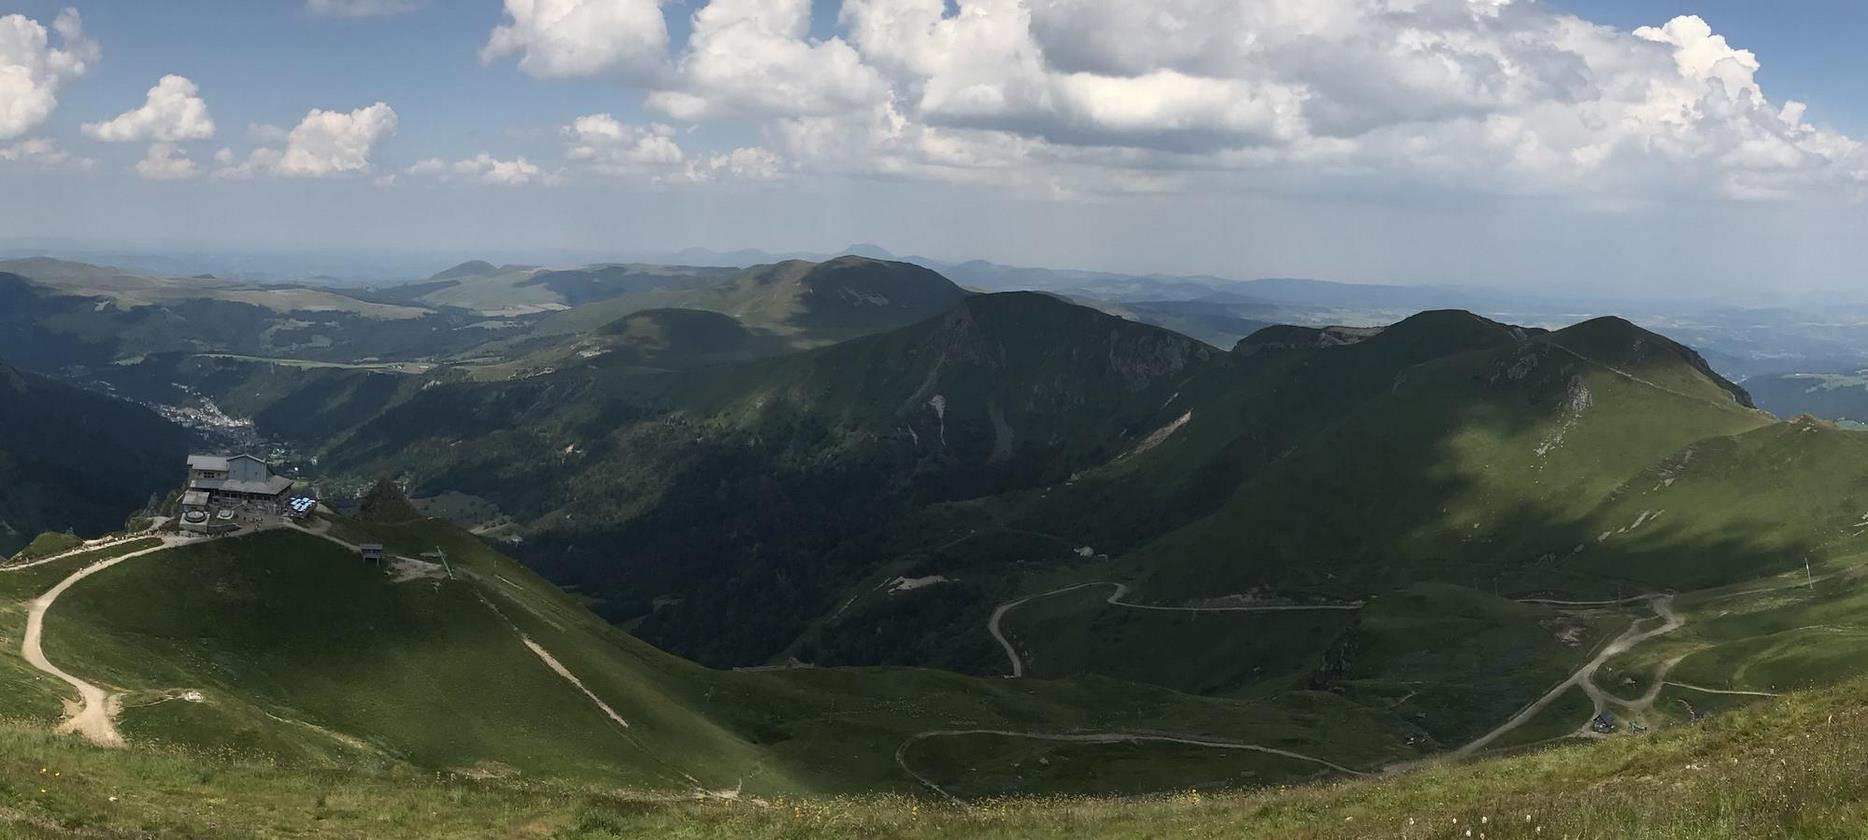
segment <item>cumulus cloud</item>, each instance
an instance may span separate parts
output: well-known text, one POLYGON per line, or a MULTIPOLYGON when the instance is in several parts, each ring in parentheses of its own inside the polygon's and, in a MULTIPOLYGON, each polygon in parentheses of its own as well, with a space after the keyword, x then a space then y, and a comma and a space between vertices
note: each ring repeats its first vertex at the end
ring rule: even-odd
POLYGON ((487 63, 508 56, 518 56, 518 68, 536 78, 571 78, 610 74, 636 81, 652 81, 664 71, 669 36, 659 0, 505 0, 506 22, 493 30, 480 55, 487 63))
POLYGON ((1097 185, 1314 190, 1332 180, 1357 186, 1397 179, 1440 189, 1606 194, 1707 193, 1739 198, 1769 198, 1823 190, 1855 193, 1868 183, 1868 163, 1857 140, 1811 124, 1801 103, 1769 101, 1757 83, 1759 57, 1731 45, 1699 17, 1685 17, 1626 33, 1539 5, 1492 0, 1160 0, 959 0, 951 12, 943 0, 845 0, 840 16, 862 63, 882 73, 892 94, 888 102, 834 113, 813 103, 769 124, 766 131, 789 156, 821 168, 976 180, 982 171, 1038 183, 1078 177, 1097 185))
POLYGON ((83 75, 99 60, 100 50, 97 44, 84 36, 80 15, 69 8, 54 19, 50 32, 39 22, 18 13, 0 17, 0 141, 20 136, 42 124, 57 107, 57 90, 64 81, 83 75), (58 35, 58 46, 53 46, 52 34, 58 35))
POLYGON ((677 130, 663 123, 640 125, 625 123, 606 113, 582 116, 561 129, 565 144, 565 157, 583 172, 601 176, 626 178, 655 183, 695 183, 719 180, 766 180, 780 176, 786 167, 776 153, 760 147, 743 147, 715 154, 690 155, 677 143, 677 130))
POLYGON ((46 138, 32 138, 6 146, 0 146, 0 161, 27 164, 43 168, 63 168, 88 169, 94 167, 96 162, 92 159, 74 155, 57 145, 56 141, 46 138))
POLYGON ((95 139, 110 142, 151 141, 166 143, 211 138, 215 131, 215 125, 195 83, 180 75, 166 75, 148 91, 145 104, 105 122, 84 124, 82 131, 95 139))
POLYGON ((378 103, 348 112, 313 109, 284 137, 284 148, 265 146, 254 149, 243 161, 229 151, 215 175, 224 178, 245 178, 263 173, 292 177, 322 177, 370 171, 371 156, 377 146, 396 131, 398 117, 386 103, 378 103))
POLYGON ((690 160, 685 165, 679 176, 682 181, 699 182, 727 179, 754 181, 769 180, 780 177, 784 166, 781 159, 771 151, 758 147, 741 147, 731 151, 690 160))
POLYGON ((811 11, 810 0, 713 0, 694 14, 688 48, 678 65, 673 87, 652 93, 648 105, 683 120, 696 120, 725 114, 837 114, 888 100, 891 91, 886 81, 840 38, 814 42, 807 40, 811 11))
POLYGON ((424 5, 425 0, 306 0, 306 11, 314 16, 333 17, 365 17, 394 15, 413 11, 424 5))
POLYGON ((347 113, 314 109, 288 134, 286 147, 275 168, 283 175, 314 177, 369 170, 370 154, 377 144, 396 130, 398 116, 387 104, 379 102, 347 113))
POLYGON ((523 156, 510 160, 500 160, 483 151, 475 157, 449 163, 437 158, 424 160, 410 166, 402 173, 407 175, 438 177, 445 180, 459 179, 498 186, 518 186, 541 181, 549 183, 556 180, 555 173, 549 173, 523 156))
POLYGON ((624 123, 606 113, 582 116, 561 130, 566 140, 566 158, 583 164, 594 173, 609 175, 654 175, 674 170, 684 163, 685 155, 676 140, 676 130, 670 126, 657 123, 644 126, 624 123))
POLYGON ((197 165, 186 153, 174 144, 163 142, 159 142, 151 145, 145 158, 138 162, 134 168, 135 172, 142 177, 154 180, 178 180, 191 178, 200 173, 197 165))

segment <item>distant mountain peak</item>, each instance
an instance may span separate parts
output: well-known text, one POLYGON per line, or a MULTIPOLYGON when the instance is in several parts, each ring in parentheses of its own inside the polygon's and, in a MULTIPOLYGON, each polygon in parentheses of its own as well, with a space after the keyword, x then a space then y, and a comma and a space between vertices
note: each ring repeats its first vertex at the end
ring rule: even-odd
POLYGON ((853 255, 882 260, 893 260, 897 259, 895 254, 881 246, 871 243, 858 243, 850 245, 843 249, 839 256, 853 255))
POLYGON ((459 264, 436 274, 428 278, 432 281, 456 279, 465 277, 482 276, 496 273, 499 269, 491 263, 481 260, 471 260, 459 264))

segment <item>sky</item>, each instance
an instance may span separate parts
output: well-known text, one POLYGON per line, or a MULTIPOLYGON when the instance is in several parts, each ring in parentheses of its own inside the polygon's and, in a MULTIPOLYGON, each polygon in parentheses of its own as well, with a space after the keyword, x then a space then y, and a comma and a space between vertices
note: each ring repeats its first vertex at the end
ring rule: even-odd
POLYGON ((857 241, 941 259, 1123 271, 1486 285, 1522 289, 1773 298, 1830 294, 1858 299, 1868 192, 1867 6, 1834 0, 1771 4, 1740 0, 676 0, 208 0, 186 3, 10 0, 0 11, 0 247, 434 254, 438 262, 560 251, 615 256, 689 248, 834 251, 857 241))

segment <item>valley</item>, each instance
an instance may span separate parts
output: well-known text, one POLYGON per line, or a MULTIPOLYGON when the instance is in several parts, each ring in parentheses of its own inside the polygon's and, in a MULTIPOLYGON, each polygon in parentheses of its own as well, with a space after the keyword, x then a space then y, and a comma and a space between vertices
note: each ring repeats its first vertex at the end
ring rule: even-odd
MULTIPOLYGON (((128 437, 151 468, 150 490, 114 508, 137 532, 101 546, 48 538, 45 551, 1 566, 1 714, 28 733, 74 732, 101 748, 271 768, 300 772, 443 778, 495 799, 536 784, 636 791, 637 805, 591 800, 605 820, 716 819, 736 832, 776 800, 852 796, 883 820, 891 797, 929 797, 961 816, 1003 797, 1138 796, 1184 789, 1222 797, 1267 787, 1441 777, 1467 761, 1675 741, 1797 691, 1846 691, 1864 672, 1845 651, 1867 629, 1845 607, 1861 596, 1864 439, 1814 418, 1779 421, 1687 347, 1614 317, 1546 331, 1443 309, 1378 328, 1269 327, 1224 348, 1042 293, 970 293, 923 269, 850 258, 740 270, 606 266, 567 272, 470 264, 407 288, 352 293, 384 330, 477 317, 503 321, 477 343, 425 338, 394 358, 342 337, 255 352, 236 343, 97 347, 98 359, 14 375, 39 411, 102 400, 133 424, 171 430, 128 437), (210 539, 171 534, 181 456, 196 448, 259 451, 326 508, 308 523, 210 539), (414 502, 372 521, 354 502, 384 477, 414 502), (357 560, 363 543, 387 546, 387 566, 357 560), (378 306, 433 309, 392 319, 378 306)), ((176 304, 119 295, 91 314, 176 304)), ((292 294, 258 307, 307 319, 292 294)))

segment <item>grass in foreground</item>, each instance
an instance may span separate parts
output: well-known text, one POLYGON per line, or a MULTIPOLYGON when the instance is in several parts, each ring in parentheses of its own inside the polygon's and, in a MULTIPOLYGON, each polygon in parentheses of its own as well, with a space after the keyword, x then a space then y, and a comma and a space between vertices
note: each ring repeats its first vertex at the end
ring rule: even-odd
POLYGON ((1793 697, 1650 738, 1627 738, 1466 765, 1434 767, 1396 777, 1218 796, 1192 792, 1144 798, 1047 798, 992 800, 967 808, 901 796, 703 802, 539 782, 476 781, 404 771, 309 770, 224 762, 174 750, 104 751, 18 724, 0 722, 0 836, 438 837, 897 838, 1131 837, 1454 838, 1860 837, 1868 827, 1868 778, 1858 771, 1868 762, 1868 680, 1793 697))

